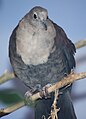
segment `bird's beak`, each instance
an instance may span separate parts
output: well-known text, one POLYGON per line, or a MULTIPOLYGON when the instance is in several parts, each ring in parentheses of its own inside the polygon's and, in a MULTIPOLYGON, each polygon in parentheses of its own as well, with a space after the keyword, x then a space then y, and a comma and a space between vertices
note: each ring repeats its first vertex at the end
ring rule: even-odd
POLYGON ((47 23, 44 19, 42 22, 45 29, 46 31, 47 29, 47 23))

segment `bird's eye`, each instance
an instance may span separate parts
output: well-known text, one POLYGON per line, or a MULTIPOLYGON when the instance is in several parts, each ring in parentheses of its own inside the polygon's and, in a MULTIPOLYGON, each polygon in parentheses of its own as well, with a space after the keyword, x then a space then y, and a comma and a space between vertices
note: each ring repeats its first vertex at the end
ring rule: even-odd
POLYGON ((34 19, 37 19, 37 14, 34 13, 34 17, 33 15, 34 19))

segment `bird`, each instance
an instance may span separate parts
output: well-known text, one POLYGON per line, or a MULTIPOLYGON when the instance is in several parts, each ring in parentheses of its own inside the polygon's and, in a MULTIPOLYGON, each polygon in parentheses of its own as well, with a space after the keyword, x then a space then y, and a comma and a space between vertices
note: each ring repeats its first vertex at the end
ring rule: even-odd
MULTIPOLYGON (((54 84, 70 74, 74 69, 76 66, 74 55, 76 51, 76 49, 73 43, 67 36, 64 30, 60 26, 55 23, 49 18, 47 9, 44 8, 39 6, 35 6, 22 18, 12 32, 9 42, 9 56, 10 60, 15 76, 19 79, 28 87, 30 91, 35 89, 37 91, 45 87, 49 84, 54 84)), ((63 87, 58 90, 61 92, 63 93, 59 96, 59 98, 57 102, 57 106, 61 109, 58 113, 58 119, 77 119, 74 108, 71 98, 71 94, 72 84, 69 86, 63 87)), ((42 97, 44 98, 40 99, 37 99, 35 103, 35 119, 43 119, 45 115, 46 119, 48 118, 50 114, 51 108, 54 98, 54 94, 52 92, 49 98, 42 97)))

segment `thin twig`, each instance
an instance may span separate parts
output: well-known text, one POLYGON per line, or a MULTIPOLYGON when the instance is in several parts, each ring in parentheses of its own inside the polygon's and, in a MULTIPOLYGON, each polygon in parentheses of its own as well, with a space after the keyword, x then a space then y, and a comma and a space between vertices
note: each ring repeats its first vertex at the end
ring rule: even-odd
POLYGON ((1 84, 7 81, 12 79, 13 77, 14 79, 14 73, 11 73, 7 71, 5 71, 1 77, 0 75, 0 84, 1 84))
POLYGON ((58 115, 57 114, 60 110, 61 109, 57 107, 57 102, 59 94, 58 90, 55 90, 55 94, 54 99, 51 110, 51 113, 49 117, 47 118, 50 119, 58 119, 58 115))
POLYGON ((20 101, 22 102, 17 103, 14 105, 8 107, 4 109, 0 109, 0 117, 4 116, 20 108, 24 106, 25 105, 24 101, 20 101))
MULTIPOLYGON (((74 81, 86 78, 86 72, 82 72, 84 73, 71 74, 67 77, 66 77, 60 81, 53 85, 47 89, 48 93, 50 93, 56 90, 57 88, 57 90, 62 87, 66 85, 74 82, 74 81)), ((3 116, 16 110, 20 108, 26 104, 23 102, 21 104, 19 103, 5 109, 1 109, 0 112, 0 117, 2 115, 3 116)), ((40 93, 44 94, 42 93, 44 92, 39 92, 35 94, 30 97, 28 97, 28 104, 31 99, 33 101, 41 97, 40 95, 42 94, 40 93)))
POLYGON ((77 49, 81 48, 85 46, 86 46, 86 39, 82 40, 81 40, 75 43, 76 50, 77 49))

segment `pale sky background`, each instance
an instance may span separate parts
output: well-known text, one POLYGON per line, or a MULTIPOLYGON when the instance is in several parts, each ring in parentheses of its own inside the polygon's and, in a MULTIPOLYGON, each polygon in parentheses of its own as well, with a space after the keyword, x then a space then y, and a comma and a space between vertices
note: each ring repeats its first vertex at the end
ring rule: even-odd
MULTIPOLYGON (((79 40, 84 39, 86 38, 86 0, 1 0, 3 1, 0 0, 0 76, 6 69, 10 70, 11 68, 8 56, 8 45, 10 34, 11 36, 12 31, 18 23, 19 21, 32 7, 37 6, 41 6, 47 9, 49 14, 49 18, 62 27, 65 31, 67 35, 74 43, 79 40)), ((74 83, 73 88, 73 101, 75 110, 77 117, 77 119, 85 119, 86 117, 86 79, 83 80, 79 81, 78 81, 74 83)), ((77 63, 75 72, 81 72, 86 71, 86 47, 85 47, 78 50, 77 49, 76 58, 76 63, 77 63)), ((24 107, 2 118, 3 119, 31 119, 29 111, 30 110, 26 107, 24 107)), ((10 81, 2 85, 0 85, 0 90, 10 90, 14 89, 22 93, 22 94, 26 91, 23 91, 24 87, 19 81, 10 81)), ((0 106, 3 107, 4 105, 0 103, 0 106)))

